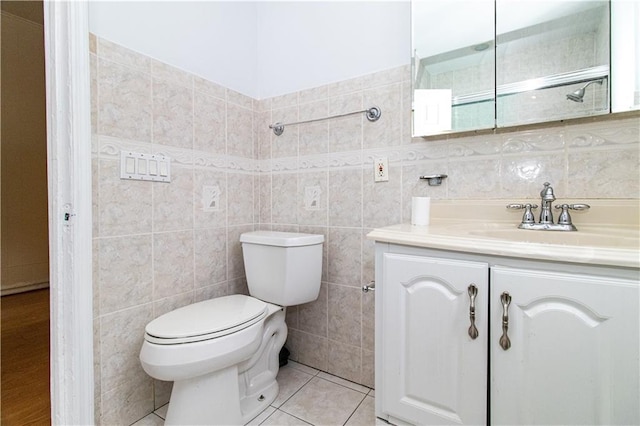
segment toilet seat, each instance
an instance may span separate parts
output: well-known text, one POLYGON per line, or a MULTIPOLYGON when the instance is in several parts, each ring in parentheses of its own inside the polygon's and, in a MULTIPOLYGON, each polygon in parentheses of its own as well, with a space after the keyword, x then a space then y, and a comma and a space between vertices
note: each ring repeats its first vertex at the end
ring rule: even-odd
POLYGON ((268 314, 268 307, 266 303, 253 297, 242 295, 230 295, 197 303, 180 308, 163 315, 150 322, 145 329, 145 340, 151 343, 163 345, 171 345, 198 342, 213 339, 234 333, 244 329, 262 320, 268 314))

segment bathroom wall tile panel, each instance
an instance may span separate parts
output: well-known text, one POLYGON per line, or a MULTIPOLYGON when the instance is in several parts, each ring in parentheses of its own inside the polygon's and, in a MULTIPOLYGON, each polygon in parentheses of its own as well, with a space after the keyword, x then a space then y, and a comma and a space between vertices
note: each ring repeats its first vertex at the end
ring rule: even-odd
POLYGON ((239 240, 242 233, 246 232, 250 232, 254 229, 253 225, 244 225, 238 226, 228 227, 227 234, 227 256, 228 280, 246 276, 245 275, 244 264, 241 244, 239 240))
POLYGON ((106 59, 112 62, 142 71, 146 73, 151 73, 151 63, 152 59, 146 56, 122 46, 99 37, 97 37, 97 52, 100 58, 106 59))
POLYGON ((362 294, 362 348, 370 351, 374 351, 375 347, 375 293, 370 291, 370 292, 362 294))
POLYGON ((139 71, 101 59, 98 60, 98 130, 100 134, 147 142, 151 142, 152 118, 151 77, 139 71))
POLYGON ((97 38, 95 34, 91 33, 89 33, 89 52, 93 54, 97 54, 97 38))
POLYGON ((143 182, 153 186, 153 223, 155 232, 188 229, 193 228, 193 170, 190 168, 173 165, 171 169, 171 183, 153 182, 155 183, 143 182))
POLYGON ((102 397, 102 415, 100 420, 100 424, 105 425, 128 425, 133 423, 154 410, 153 399, 152 378, 148 377, 139 377, 115 388, 103 392, 102 397))
POLYGON ((324 337, 327 337, 328 307, 328 284, 322 283, 318 298, 315 301, 298 306, 298 328, 302 331, 312 334, 324 337))
POLYGON ((362 290, 358 287, 352 287, 330 284, 328 286, 328 336, 330 340, 361 347, 361 300, 362 290))
POLYGON ((298 102, 298 91, 293 93, 287 94, 271 98, 270 98, 273 111, 274 110, 280 109, 286 107, 297 106, 298 102))
POLYGON ((362 226, 362 196, 363 186, 361 169, 352 169, 348 170, 329 170, 329 222, 330 226, 339 226, 358 227, 362 226))
POLYGON ((296 354, 295 360, 300 363, 320 370, 327 371, 328 367, 328 339, 315 335, 299 331, 297 331, 290 334, 291 348, 290 347, 291 352, 296 354))
POLYGON ((206 286, 207 287, 196 288, 194 298, 194 302, 198 302, 215 298, 225 296, 231 294, 228 283, 224 281, 223 283, 206 286))
POLYGON ((375 105, 381 109, 382 114, 379 120, 374 122, 370 122, 365 118, 363 122, 363 147, 366 149, 401 145, 401 126, 403 115, 401 109, 401 86, 399 83, 370 90, 363 91, 363 104, 365 109, 375 105))
POLYGON ((99 318, 100 314, 100 265, 99 261, 100 257, 100 242, 101 240, 97 238, 92 238, 92 289, 93 293, 92 297, 93 309, 93 318, 99 318))
POLYGON ((227 154, 247 158, 253 158, 253 114, 252 110, 231 103, 227 103, 227 154))
MULTIPOLYGON (((459 157, 472 157, 493 156, 500 155, 503 149, 503 139, 498 135, 482 135, 484 136, 465 137, 448 141, 447 145, 449 160, 455 160, 459 157)), ((506 143, 507 147, 504 148, 507 153, 516 146, 519 146, 521 150, 526 141, 519 141, 511 136, 511 143, 506 143)))
POLYGON ((364 86, 364 79, 360 77, 350 79, 336 82, 328 85, 328 93, 329 97, 339 96, 363 90, 364 86))
POLYGON ((344 228, 329 228, 328 247, 328 278, 330 283, 347 285, 360 287, 361 279, 361 247, 362 231, 358 228, 354 229, 344 228))
POLYGON ((257 144, 257 148, 255 152, 257 153, 257 159, 262 160, 266 160, 271 159, 272 140, 275 136, 269 127, 272 123, 271 115, 271 111, 264 112, 260 112, 254 113, 255 121, 256 125, 254 130, 255 134, 254 139, 257 144))
POLYGON ((327 189, 328 179, 328 174, 325 170, 319 172, 299 173, 298 178, 298 194, 297 198, 298 206, 298 223, 302 225, 306 225, 327 226, 327 211, 328 193, 327 189))
POLYGON ((157 318, 165 314, 174 310, 188 305, 194 303, 193 292, 189 291, 188 292, 175 295, 160 299, 155 300, 153 303, 153 317, 157 318))
POLYGON ((260 201, 259 206, 259 223, 263 224, 272 223, 272 207, 271 209, 272 201, 272 178, 271 174, 260 174, 258 178, 259 190, 259 197, 260 201))
POLYGON ((152 75, 157 78, 164 80, 192 89, 193 87, 193 75, 183 70, 159 61, 152 59, 151 64, 152 75))
POLYGON ((194 92, 194 149, 197 150, 215 154, 226 154, 226 104, 224 100, 199 92, 194 92))
POLYGON ((290 329, 294 329, 299 330, 299 306, 298 305, 294 306, 288 307, 287 306, 285 316, 285 322, 290 329))
POLYGON ((149 303, 102 316, 100 325, 101 363, 102 391, 106 392, 119 386, 131 383, 135 379, 142 381, 148 378, 141 366, 138 357, 146 325, 153 319, 152 304, 149 303))
POLYGON ((196 93, 200 93, 215 97, 222 100, 226 100, 226 88, 220 85, 210 81, 202 78, 198 76, 193 77, 194 90, 196 93))
POLYGON ((308 226, 300 226, 297 231, 303 233, 315 234, 324 236, 322 265, 323 263, 322 272, 322 282, 327 281, 328 277, 328 227, 308 226))
POLYGON ((224 282, 227 280, 227 264, 226 260, 227 252, 227 241, 226 228, 211 228, 207 229, 202 229, 194 232, 195 266, 195 284, 196 288, 201 288, 224 282))
MULTIPOLYGON (((285 126, 284 132, 278 136, 272 133, 273 135, 271 141, 271 158, 288 157, 294 157, 298 155, 298 149, 299 125, 293 124, 291 125, 285 126)), ((273 123, 295 123, 299 121, 297 105, 279 109, 274 109, 271 116, 273 123)))
MULTIPOLYGON (((402 144, 410 144, 413 133, 412 120, 412 105, 413 91, 411 81, 407 79, 401 83, 401 140, 402 144)), ((410 72, 407 77, 410 78, 410 72)))
POLYGON ((120 168, 119 161, 107 160, 99 160, 99 172, 100 178, 98 199, 100 236, 106 236, 125 235, 151 232, 152 226, 152 186, 151 182, 120 180, 120 168))
POLYGON ((364 228, 362 231, 362 278, 361 285, 367 285, 375 280, 375 241, 367 239, 366 235, 373 230, 369 228, 364 228))
POLYGON ((353 346, 329 340, 328 368, 328 372, 335 375, 361 384, 361 370, 362 366, 361 351, 360 347, 353 346))
POLYGON ((254 106, 253 107, 253 102, 254 102, 252 98, 230 89, 227 89, 227 101, 236 105, 240 106, 244 108, 253 110, 254 106))
POLYGON ((260 100, 254 99, 254 111, 259 112, 267 112, 271 111, 272 107, 272 101, 271 97, 266 99, 262 99, 260 100))
POLYGON ((564 151, 558 154, 542 155, 533 155, 532 153, 519 156, 503 156, 502 161, 501 193, 503 198, 515 199, 520 198, 532 198, 541 191, 543 182, 550 182, 556 190, 556 198, 566 197, 567 190, 566 185, 565 162, 564 151))
MULTIPOLYGON (((362 114, 355 114, 342 117, 332 118, 328 120, 329 130, 329 152, 336 152, 358 150, 362 149, 362 131, 364 119, 362 114)), ((363 109, 363 99, 362 92, 351 93, 351 94, 332 97, 329 100, 329 113, 331 116, 345 114, 363 109)))
POLYGON ((298 215, 298 203, 297 198, 298 190, 297 173, 285 173, 281 174, 272 174, 272 219, 274 223, 287 224, 296 224, 298 215))
POLYGON ((99 177, 100 163, 97 158, 92 156, 91 163, 92 181, 92 185, 91 189, 92 193, 92 237, 96 238, 100 236, 100 220, 99 197, 100 181, 99 177))
POLYGON ((633 145, 640 141, 640 118, 635 117, 623 119, 611 119, 599 122, 583 124, 584 125, 566 125, 566 137, 569 150, 587 149, 606 146, 633 145))
POLYGON ((321 121, 303 124, 299 125, 299 155, 322 154, 328 153, 328 128, 329 124, 327 118, 329 114, 328 111, 328 100, 325 99, 313 102, 299 105, 299 121, 322 119, 321 121))
POLYGON ((180 232, 158 233, 154 234, 153 248, 154 256, 154 300, 157 300, 194 290, 194 244, 192 231, 178 231, 180 232))
POLYGON ((89 57, 90 63, 90 97, 91 119, 91 130, 92 134, 97 133, 98 129, 98 60, 96 55, 90 53, 89 57))
MULTIPOLYGON (((169 382, 157 380, 153 380, 154 407, 156 410, 160 408, 169 402, 173 386, 173 382, 169 382)), ((164 425, 164 421, 159 424, 164 425)))
POLYGON ((360 77, 363 81, 363 87, 368 88, 381 86, 385 86, 401 82, 406 79, 407 72, 410 72, 410 65, 405 66, 396 67, 365 75, 360 77))
POLYGON ((452 178, 448 178, 449 199, 490 199, 501 198, 500 189, 500 156, 496 157, 484 157, 472 160, 453 159, 449 163, 448 170, 452 178))
POLYGON ((568 160, 568 192, 564 197, 577 198, 640 198, 640 191, 638 173, 640 166, 640 153, 637 145, 629 149, 618 149, 592 150, 588 152, 570 152, 568 160))
POLYGON ((153 78, 153 142, 159 144, 179 147, 189 149, 193 149, 193 92, 191 87, 185 87, 169 81, 157 78, 153 78))
POLYGON ((238 294, 249 295, 248 285, 245 277, 240 277, 229 280, 228 286, 230 294, 238 294))
POLYGON ((328 87, 329 86, 325 85, 320 86, 304 90, 298 92, 298 104, 301 105, 323 100, 326 100, 328 97, 328 87))
POLYGON ((565 146, 564 139, 564 133, 562 128, 550 128, 548 129, 541 129, 505 134, 503 139, 502 150, 503 154, 528 153, 558 151, 563 150, 565 146))
POLYGON ((229 192, 227 188, 227 174, 222 171, 200 168, 194 169, 194 192, 193 196, 194 206, 194 228, 197 229, 219 227, 227 226, 227 200, 229 192))
POLYGON ((94 400, 94 418, 99 420, 101 418, 102 406, 102 396, 101 391, 102 387, 101 372, 101 350, 100 339, 101 335, 100 328, 100 319, 94 315, 93 324, 93 378, 94 400))
POLYGON ((233 194, 233 201, 228 203, 228 226, 236 225, 251 224, 255 221, 253 216, 254 208, 254 178, 252 174, 234 173, 228 173, 228 190, 229 194, 233 194))
POLYGON ((100 311, 103 315, 133 306, 150 302, 153 295, 152 268, 152 238, 150 234, 143 235, 132 235, 124 237, 106 238, 100 239, 99 245, 100 259, 99 279, 100 289, 100 311))
POLYGON ((401 183, 401 174, 402 170, 399 162, 395 163, 391 163, 388 169, 389 181, 385 182, 374 182, 373 164, 369 167, 362 170, 363 176, 363 225, 370 228, 387 226, 401 222, 401 200, 402 196, 401 183))
POLYGON ((366 386, 373 388, 375 387, 375 352, 367 349, 362 349, 362 378, 360 383, 366 386))

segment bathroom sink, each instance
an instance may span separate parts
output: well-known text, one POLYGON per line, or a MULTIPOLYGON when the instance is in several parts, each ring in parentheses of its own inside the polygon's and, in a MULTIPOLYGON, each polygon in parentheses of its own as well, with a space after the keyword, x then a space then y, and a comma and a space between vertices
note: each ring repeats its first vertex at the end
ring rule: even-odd
POLYGON ((622 235, 618 230, 608 233, 604 230, 597 230, 596 232, 582 231, 567 232, 565 231, 538 231, 515 229, 482 229, 469 231, 469 235, 513 241, 543 244, 555 244, 587 247, 591 246, 600 247, 639 248, 640 242, 637 236, 622 235))

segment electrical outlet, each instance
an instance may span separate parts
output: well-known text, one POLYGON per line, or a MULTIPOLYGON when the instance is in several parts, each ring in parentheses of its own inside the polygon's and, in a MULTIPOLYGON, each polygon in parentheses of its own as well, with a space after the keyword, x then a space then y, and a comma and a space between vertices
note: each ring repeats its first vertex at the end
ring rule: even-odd
POLYGON ((388 173, 388 161, 387 157, 382 157, 374 159, 374 182, 383 182, 389 180, 388 173))

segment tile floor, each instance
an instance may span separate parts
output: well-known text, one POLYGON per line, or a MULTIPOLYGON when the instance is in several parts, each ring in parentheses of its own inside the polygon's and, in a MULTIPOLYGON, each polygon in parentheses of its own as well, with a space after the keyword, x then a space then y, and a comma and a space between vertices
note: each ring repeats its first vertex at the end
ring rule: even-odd
MULTIPOLYGON (((281 368, 278 375, 278 382, 280 386, 279 394, 272 404, 264 411, 248 423, 248 425, 336 425, 356 426, 387 425, 384 421, 376 418, 374 412, 374 390, 289 360, 289 364, 281 368)), ((167 404, 134 424, 133 426, 163 426, 167 409, 167 404)))

